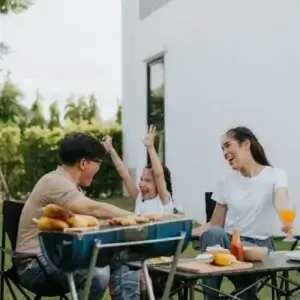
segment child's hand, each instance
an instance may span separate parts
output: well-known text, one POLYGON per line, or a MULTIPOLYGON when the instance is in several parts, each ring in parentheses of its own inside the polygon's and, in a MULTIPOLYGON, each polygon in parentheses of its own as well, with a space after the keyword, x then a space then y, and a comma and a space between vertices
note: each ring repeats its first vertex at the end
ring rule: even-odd
POLYGON ((148 131, 148 132, 145 137, 142 141, 145 146, 146 147, 148 148, 154 145, 154 142, 156 134, 156 127, 152 125, 150 125, 148 131))
POLYGON ((110 152, 113 148, 112 141, 112 137, 108 136, 105 136, 102 140, 103 144, 106 149, 106 150, 109 154, 110 152))

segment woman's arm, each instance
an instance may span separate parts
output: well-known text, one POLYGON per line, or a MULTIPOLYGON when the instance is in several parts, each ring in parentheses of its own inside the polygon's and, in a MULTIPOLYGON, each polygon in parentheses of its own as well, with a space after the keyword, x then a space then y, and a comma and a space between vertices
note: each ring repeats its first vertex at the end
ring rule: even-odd
POLYGON ((214 226, 224 227, 225 219, 227 211, 227 207, 226 205, 222 205, 218 203, 216 205, 211 219, 210 222, 204 224, 196 228, 192 231, 192 236, 200 236, 208 229, 214 226))
POLYGON ((274 205, 278 213, 280 213, 281 210, 286 209, 289 207, 289 201, 288 191, 287 187, 278 187, 275 191, 274 205))
POLYGON ((162 165, 155 149, 154 142, 156 134, 156 130, 154 126, 150 125, 148 132, 146 136, 143 141, 144 144, 147 149, 150 159, 152 167, 153 174, 157 189, 160 198, 164 205, 168 204, 170 201, 170 194, 167 188, 163 169, 162 165))
MULTIPOLYGON (((278 187, 275 191, 274 205, 276 210, 277 210, 279 217, 280 215, 280 211, 282 210, 286 210, 293 209, 293 208, 290 202, 292 200, 290 200, 288 195, 288 191, 287 187, 278 187)), ((287 224, 281 219, 282 224, 281 229, 285 234, 287 234, 293 231, 293 224, 287 224)))
POLYGON ((137 186, 128 169, 123 162, 114 148, 112 144, 112 138, 108 136, 104 138, 104 144, 107 150, 110 155, 113 162, 117 170, 125 185, 127 191, 130 197, 136 200, 139 194, 139 190, 137 186))
MULTIPOLYGON (((279 217, 280 215, 280 211, 282 210, 286 210, 293 209, 293 205, 292 204, 291 199, 289 199, 288 188, 288 178, 286 174, 283 170, 274 168, 275 176, 274 190, 275 190, 274 200, 274 204, 275 208, 278 213, 279 217)), ((281 219, 282 224, 282 228, 281 228, 284 233, 288 233, 291 232, 293 225, 291 224, 287 224, 281 219)))

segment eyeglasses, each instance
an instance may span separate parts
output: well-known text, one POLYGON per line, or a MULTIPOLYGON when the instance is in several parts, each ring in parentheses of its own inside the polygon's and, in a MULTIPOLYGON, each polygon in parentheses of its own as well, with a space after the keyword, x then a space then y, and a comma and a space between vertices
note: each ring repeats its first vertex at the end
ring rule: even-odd
POLYGON ((90 159, 90 160, 99 164, 100 164, 104 161, 103 160, 96 158, 92 158, 94 159, 90 159))

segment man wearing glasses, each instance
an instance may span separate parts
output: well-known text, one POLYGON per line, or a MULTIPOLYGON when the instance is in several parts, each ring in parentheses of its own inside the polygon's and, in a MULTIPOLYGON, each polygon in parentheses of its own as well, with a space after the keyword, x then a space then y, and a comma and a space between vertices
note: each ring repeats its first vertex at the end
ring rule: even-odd
MULTIPOLYGON (((80 133, 74 133, 65 137, 60 146, 59 154, 62 164, 55 170, 43 176, 36 184, 25 205, 21 215, 18 234, 17 245, 17 252, 37 254, 48 274, 52 276, 55 281, 65 289, 68 290, 68 283, 66 275, 48 264, 41 251, 38 240, 38 229, 33 219, 42 217, 42 208, 48 204, 53 203, 65 207, 77 214, 90 215, 100 219, 129 216, 132 213, 106 203, 98 202, 92 200, 86 197, 81 191, 79 187, 84 186, 86 187, 90 185, 95 175, 101 167, 102 159, 106 154, 106 150, 103 144, 96 139, 89 135, 80 133)), ((95 269, 95 273, 93 278, 89 300, 98 300, 103 298, 111 274, 113 282, 113 291, 115 300, 125 300, 129 299, 134 300, 140 299, 139 271, 132 271, 126 266, 121 266, 110 269, 109 267, 95 269)), ((42 270, 36 260, 27 260, 17 262, 17 269, 22 285, 30 290, 35 290, 39 285, 44 284, 46 279, 42 270)), ((76 287, 79 293, 79 300, 83 297, 83 288, 87 275, 87 270, 78 270, 75 275, 75 281, 76 287)))

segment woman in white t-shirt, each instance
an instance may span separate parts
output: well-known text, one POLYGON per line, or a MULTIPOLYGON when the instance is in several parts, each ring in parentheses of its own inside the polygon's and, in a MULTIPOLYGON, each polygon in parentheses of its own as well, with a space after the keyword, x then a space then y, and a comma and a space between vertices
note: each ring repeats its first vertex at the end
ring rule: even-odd
MULTIPOLYGON (((253 245, 265 246, 272 250, 272 241, 271 234, 276 225, 279 210, 288 204, 288 182, 287 177, 284 171, 271 166, 266 156, 263 148, 256 137, 251 130, 245 127, 236 127, 227 131, 222 140, 222 149, 225 157, 232 169, 227 175, 222 178, 212 196, 212 199, 216 201, 216 206, 211 221, 197 228, 193 232, 193 236, 199 236, 202 246, 202 251, 205 251, 206 247, 218 245, 228 249, 230 247, 231 235, 234 230, 239 230, 242 237, 243 244, 248 246, 253 245)), ((237 290, 242 290, 256 281, 253 276, 248 275, 246 276, 234 276, 230 278, 235 285, 237 290)), ((219 290, 222 281, 222 277, 203 279, 203 283, 212 288, 219 290)), ((257 299, 256 292, 256 286, 239 296, 245 299, 257 299)), ((219 299, 218 294, 209 289, 205 289, 205 300, 219 299)), ((286 233, 292 229, 291 227, 283 224, 282 231, 286 233)))
POLYGON ((104 144, 113 161, 116 168, 125 185, 125 186, 130 197, 136 200, 135 207, 135 212, 138 214, 172 214, 174 211, 174 206, 172 198, 172 190, 171 175, 169 169, 161 164, 160 160, 155 149, 154 144, 156 133, 155 127, 151 125, 145 137, 142 141, 146 148, 150 158, 151 164, 147 165, 141 174, 139 184, 137 185, 131 176, 128 169, 125 165, 112 145, 112 138, 108 136, 104 138, 104 144))

